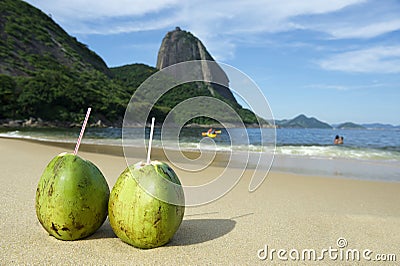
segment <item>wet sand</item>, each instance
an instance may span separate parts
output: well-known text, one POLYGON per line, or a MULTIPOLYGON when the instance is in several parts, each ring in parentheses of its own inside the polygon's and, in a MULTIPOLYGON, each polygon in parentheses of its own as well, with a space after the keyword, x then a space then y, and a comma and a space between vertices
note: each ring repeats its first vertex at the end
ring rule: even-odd
MULTIPOLYGON (((186 208, 184 220, 180 228, 170 243, 162 247, 149 250, 141 250, 125 244, 114 235, 108 221, 93 235, 85 239, 77 241, 60 241, 48 235, 37 220, 34 206, 36 186, 46 165, 55 155, 68 150, 72 151, 74 147, 63 147, 19 140, 0 139, 1 164, 0 181, 2 192, 0 200, 0 265, 21 264, 84 264, 88 265, 177 264, 234 264, 238 265, 265 264, 272 261, 270 255, 264 260, 259 260, 258 255, 265 256, 264 252, 257 252, 267 245, 269 253, 272 249, 296 250, 313 249, 320 255, 322 249, 334 248, 345 251, 348 249, 371 250, 370 258, 378 254, 395 254, 400 261, 400 183, 364 181, 341 178, 331 178, 293 174, 271 171, 267 178, 257 191, 249 194, 248 187, 252 170, 247 170, 237 186, 222 198, 206 205, 186 208), (341 249, 337 245, 338 238, 346 238, 347 246, 341 249)), ((111 189, 120 173, 126 168, 125 158, 118 152, 107 154, 83 146, 79 153, 81 157, 90 160, 98 166, 105 176, 111 189)), ((176 169, 177 173, 184 182, 199 182, 201 176, 205 178, 216 175, 222 171, 221 167, 211 166, 195 180, 186 180, 184 171, 176 169)), ((326 253, 324 260, 315 263, 322 264, 354 264, 338 259, 332 260, 326 253)), ((273 255, 273 263, 282 264, 286 261, 279 260, 276 251, 273 255)), ((287 264, 294 264, 293 260, 286 253, 287 264)), ((299 259, 297 262, 307 265, 312 261, 299 259)), ((366 264, 365 258, 360 258, 359 264, 366 264)))

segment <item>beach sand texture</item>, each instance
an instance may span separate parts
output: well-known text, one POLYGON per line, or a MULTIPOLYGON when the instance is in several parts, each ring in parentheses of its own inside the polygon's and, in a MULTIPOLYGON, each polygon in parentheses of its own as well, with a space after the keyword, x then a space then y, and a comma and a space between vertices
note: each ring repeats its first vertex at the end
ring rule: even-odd
MULTIPOLYGON (((247 190, 252 170, 247 170, 238 185, 226 195, 218 200, 202 206, 186 208, 184 220, 180 228, 170 243, 162 247, 149 250, 141 250, 125 244, 115 236, 107 220, 95 234, 85 239, 77 241, 60 241, 48 235, 37 220, 35 210, 35 192, 38 181, 47 163, 56 155, 67 150, 65 148, 18 140, 0 139, 0 181, 2 192, 0 196, 0 265, 28 264, 93 265, 133 265, 142 264, 195 265, 203 264, 240 265, 267 264, 271 262, 269 257, 265 261, 258 259, 257 252, 267 245, 269 249, 299 250, 314 249, 318 252, 329 247, 338 248, 336 241, 341 237, 347 239, 347 248, 372 251, 371 257, 378 253, 397 254, 397 264, 400 260, 400 183, 378 182, 296 175, 271 171, 261 187, 255 192, 251 193, 247 190)), ((120 173, 127 167, 124 157, 80 151, 78 155, 95 163, 104 174, 111 189, 120 173)), ((354 264, 355 262, 334 261, 326 254, 323 262, 297 261, 301 264, 354 264)), ((275 253, 273 260, 276 264, 295 263, 289 258, 286 262, 278 259, 275 253)), ((212 167, 206 171, 211 174, 222 171, 217 167, 212 167)), ((182 178, 184 172, 177 170, 177 174, 182 178)), ((359 265, 367 262, 361 259, 359 265)))

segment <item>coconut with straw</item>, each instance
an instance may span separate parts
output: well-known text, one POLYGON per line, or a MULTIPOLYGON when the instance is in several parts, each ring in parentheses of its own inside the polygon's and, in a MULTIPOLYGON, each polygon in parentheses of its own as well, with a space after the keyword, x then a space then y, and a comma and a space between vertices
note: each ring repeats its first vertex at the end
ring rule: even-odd
POLYGON ((109 218, 111 226, 116 235, 123 241, 138 248, 153 248, 161 246, 169 242, 181 224, 184 214, 184 193, 179 179, 176 174, 166 163, 157 161, 151 161, 150 156, 154 130, 155 119, 152 118, 149 141, 149 144, 146 162, 139 162, 126 168, 119 177, 110 194, 109 207, 109 218))
POLYGON ((107 216, 107 208, 109 196, 109 187, 101 171, 91 162, 82 158, 77 155, 90 114, 91 108, 88 108, 75 149, 73 153, 62 153, 53 158, 46 167, 39 181, 36 193, 36 213, 39 220, 44 229, 51 235, 58 239, 65 240, 77 240, 88 236, 94 233, 103 223, 107 216))

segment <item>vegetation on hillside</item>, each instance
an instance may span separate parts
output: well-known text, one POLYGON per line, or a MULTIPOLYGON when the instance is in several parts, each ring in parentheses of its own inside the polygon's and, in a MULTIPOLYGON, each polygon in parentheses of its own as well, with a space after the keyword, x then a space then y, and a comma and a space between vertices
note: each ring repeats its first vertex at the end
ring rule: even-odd
POLYGON ((24 2, 19 0, 2 0, 0 7, 0 57, 2 58, 0 66, 1 73, 9 74, 14 76, 18 75, 29 76, 35 75, 37 71, 50 69, 56 64, 61 64, 79 71, 94 69, 109 75, 109 71, 103 60, 95 53, 89 49, 75 38, 70 36, 46 14, 24 2))
MULTIPOLYGON (((188 99, 200 96, 204 96, 216 98, 229 104, 242 118, 245 123, 257 123, 256 117, 251 111, 241 108, 241 106, 236 103, 231 102, 219 95, 212 95, 207 86, 210 85, 200 82, 193 82, 180 85, 173 88, 163 95, 155 104, 151 111, 150 116, 155 116, 159 122, 163 121, 169 112, 178 104, 188 99)), ((110 68, 115 78, 119 80, 126 88, 130 88, 130 92, 134 92, 136 88, 140 86, 149 76, 157 72, 157 69, 141 64, 135 64, 114 68, 110 68)), ((186 123, 205 124, 214 124, 217 122, 213 119, 208 117, 200 116, 186 121, 186 123)), ((166 84, 171 84, 173 82, 170 77, 162 77, 166 80, 161 80, 158 81, 160 88, 164 89, 166 84)), ((214 111, 210 113, 216 113, 219 111, 218 106, 215 107, 211 106, 208 108, 214 111)), ((226 121, 234 121, 234 117, 225 117, 226 121)), ((190 114, 182 113, 180 117, 190 117, 190 114)), ((154 88, 154 95, 157 95, 158 88, 154 88)), ((146 95, 146 99, 152 99, 152 96, 146 95)))
POLYGON ((20 0, 3 0, 0 6, 0 92, 1 108, 0 119, 10 118, 17 119, 32 117, 39 117, 47 121, 74 122, 80 122, 87 107, 91 106, 95 111, 92 120, 101 119, 106 122, 111 123, 119 118, 124 111, 129 94, 122 85, 111 79, 111 72, 100 57, 74 38, 70 36, 47 15, 39 10, 20 0))
MULTIPOLYGON (((62 125, 81 122, 88 106, 92 107, 93 111, 91 117, 92 122, 99 120, 108 125, 120 126, 124 115, 125 109, 132 95, 140 84, 158 70, 154 68, 143 64, 134 64, 110 69, 99 56, 75 38, 70 36, 47 15, 39 10, 20 0, 3 0, 0 9, 0 120, 11 119, 25 119, 31 117, 40 118, 46 121, 58 122, 62 125)), ((151 113, 159 122, 163 121, 169 111, 178 103, 188 98, 196 96, 211 96, 206 84, 183 84, 166 93, 155 105, 151 113)), ((229 103, 242 117, 246 123, 256 123, 256 118, 252 112, 243 109, 236 104, 230 103, 219 95, 212 95, 229 103)), ((215 123, 212 119, 201 117, 189 121, 196 123, 215 123)))

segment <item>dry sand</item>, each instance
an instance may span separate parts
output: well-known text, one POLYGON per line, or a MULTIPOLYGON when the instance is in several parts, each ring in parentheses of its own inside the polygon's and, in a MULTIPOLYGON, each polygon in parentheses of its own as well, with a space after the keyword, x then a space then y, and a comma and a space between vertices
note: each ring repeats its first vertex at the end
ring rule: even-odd
MULTIPOLYGON (((301 254, 304 249, 315 249, 319 256, 323 249, 338 248, 336 241, 340 237, 346 238, 348 245, 342 251, 349 249, 370 250, 369 257, 374 258, 377 253, 395 254, 399 264, 400 258, 400 183, 375 182, 296 175, 272 171, 259 189, 251 194, 247 190, 251 171, 247 171, 237 186, 222 198, 207 205, 187 208, 182 225, 170 243, 163 247, 149 250, 137 249, 122 242, 114 235, 108 221, 93 235, 85 239, 77 241, 60 241, 48 235, 37 220, 34 207, 36 187, 43 170, 51 159, 66 148, 45 145, 19 140, 0 139, 0 181, 2 192, 0 196, 0 265, 26 264, 97 265, 129 265, 142 264, 197 265, 201 264, 244 265, 263 264, 270 263, 270 257, 263 261, 258 258, 257 251, 268 245, 268 249, 284 249, 291 252, 292 257, 297 254, 292 249, 297 249, 301 254)), ((101 169, 106 178, 111 189, 120 173, 126 168, 124 157, 80 151, 80 156, 93 162, 101 169)), ((331 260, 327 252, 324 260, 316 264, 354 264, 354 261, 331 260)), ((274 252, 273 263, 284 264, 274 252)), ((288 253, 282 255, 288 258, 287 264, 294 264, 288 253)), ((298 263, 307 265, 314 262, 300 260, 298 263)), ((221 169, 212 168, 207 170, 210 174, 221 169)), ((359 264, 367 264, 362 257, 359 264)), ((183 172, 177 171, 178 175, 183 176, 183 172)), ((392 261, 388 265, 396 264, 392 261)))

